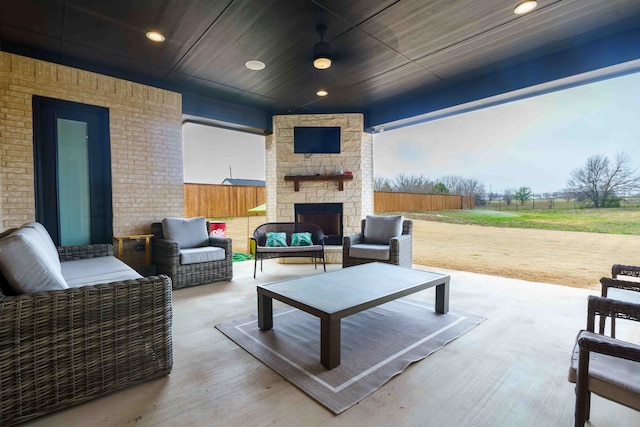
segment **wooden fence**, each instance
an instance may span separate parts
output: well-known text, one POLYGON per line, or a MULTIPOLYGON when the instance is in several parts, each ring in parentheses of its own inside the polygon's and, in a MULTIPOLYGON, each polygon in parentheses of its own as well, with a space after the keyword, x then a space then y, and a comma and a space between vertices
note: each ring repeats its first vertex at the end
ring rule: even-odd
MULTIPOLYGON (((200 184, 184 183, 185 217, 203 216, 210 218, 248 217, 248 210, 266 202, 265 187, 253 186, 238 186, 211 184, 200 184)), ((456 209, 466 209, 475 207, 473 196, 465 196, 434 194, 424 194, 385 192, 374 192, 374 212, 383 212, 412 211, 430 211, 456 209)))

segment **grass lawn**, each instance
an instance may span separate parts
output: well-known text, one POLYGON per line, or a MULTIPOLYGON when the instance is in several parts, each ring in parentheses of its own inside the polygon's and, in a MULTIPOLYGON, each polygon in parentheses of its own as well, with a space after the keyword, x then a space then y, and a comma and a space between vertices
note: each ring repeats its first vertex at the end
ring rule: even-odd
POLYGON ((538 210, 499 211, 480 209, 435 211, 431 212, 401 212, 408 218, 440 222, 498 227, 575 231, 614 234, 640 234, 640 208, 602 208, 600 209, 572 209, 538 210))

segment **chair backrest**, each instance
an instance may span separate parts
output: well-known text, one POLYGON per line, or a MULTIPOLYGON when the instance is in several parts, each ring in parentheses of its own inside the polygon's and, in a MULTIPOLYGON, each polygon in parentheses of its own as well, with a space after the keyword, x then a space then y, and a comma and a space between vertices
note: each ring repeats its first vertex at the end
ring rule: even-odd
MULTIPOLYGON (((151 228, 152 234, 155 236, 153 237, 159 239, 163 239, 165 238, 163 233, 162 224, 161 222, 155 222, 151 224, 151 228)), ((207 232, 209 232, 210 226, 210 224, 208 220, 206 223, 206 228, 207 232)))
POLYGON ((272 222, 268 223, 264 223, 256 228, 253 233, 253 237, 259 246, 264 246, 265 244, 267 232, 285 232, 287 235, 287 244, 291 244, 291 236, 293 233, 306 232, 310 232, 312 237, 313 244, 315 245, 324 244, 324 240, 326 237, 322 229, 317 224, 308 222, 272 222))
MULTIPOLYGON (((402 235, 412 235, 412 220, 406 219, 403 220, 402 229, 402 235)), ((362 219, 361 224, 361 234, 364 235, 364 234, 366 219, 362 219)))

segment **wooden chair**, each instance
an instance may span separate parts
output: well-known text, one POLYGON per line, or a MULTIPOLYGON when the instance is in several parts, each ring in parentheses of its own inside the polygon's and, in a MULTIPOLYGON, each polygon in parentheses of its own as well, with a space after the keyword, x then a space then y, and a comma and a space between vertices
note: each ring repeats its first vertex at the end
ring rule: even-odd
POLYGON ((589 296, 588 307, 587 329, 580 332, 577 338, 573 353, 569 375, 569 382, 576 383, 575 426, 582 427, 590 417, 590 410, 591 392, 633 409, 640 411, 640 345, 624 341, 594 332, 595 322, 595 316, 607 316, 613 318, 624 318, 640 322, 640 305, 627 302, 594 296, 589 296))
MULTIPOLYGON (((601 297, 610 298, 640 304, 640 282, 634 282, 618 279, 619 276, 634 277, 640 277, 640 266, 631 266, 616 264, 612 266, 612 278, 602 278, 600 281, 602 286, 601 291, 601 297)), ((600 317, 600 334, 604 333, 606 320, 606 316, 600 317)), ((615 318, 611 318, 611 336, 615 338, 615 318)))

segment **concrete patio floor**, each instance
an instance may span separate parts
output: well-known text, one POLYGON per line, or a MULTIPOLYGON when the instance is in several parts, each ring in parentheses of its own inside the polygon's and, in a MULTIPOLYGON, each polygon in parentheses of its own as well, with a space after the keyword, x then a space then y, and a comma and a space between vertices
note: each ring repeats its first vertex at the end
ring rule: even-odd
MULTIPOLYGON (((414 268, 449 273, 451 277, 450 308, 487 317, 485 322, 429 357, 413 365, 346 412, 336 416, 264 365, 214 328, 214 324, 256 313, 255 285, 307 274, 322 274, 321 266, 316 272, 311 264, 281 264, 273 260, 264 262, 264 270, 253 279, 253 261, 234 263, 234 280, 178 290, 173 293, 174 313, 173 332, 174 364, 172 373, 167 377, 145 383, 33 421, 27 425, 42 426, 268 426, 573 426, 574 388, 567 380, 569 358, 576 334, 586 323, 586 299, 596 291, 420 266, 414 268)), ((591 426, 640 426, 640 413, 595 396, 592 400, 591 426)), ((640 341, 640 327, 620 321, 618 337, 640 341)), ((432 289, 415 294, 410 297, 432 303, 436 292, 432 289)), ((328 271, 341 267, 327 264, 328 271)))

